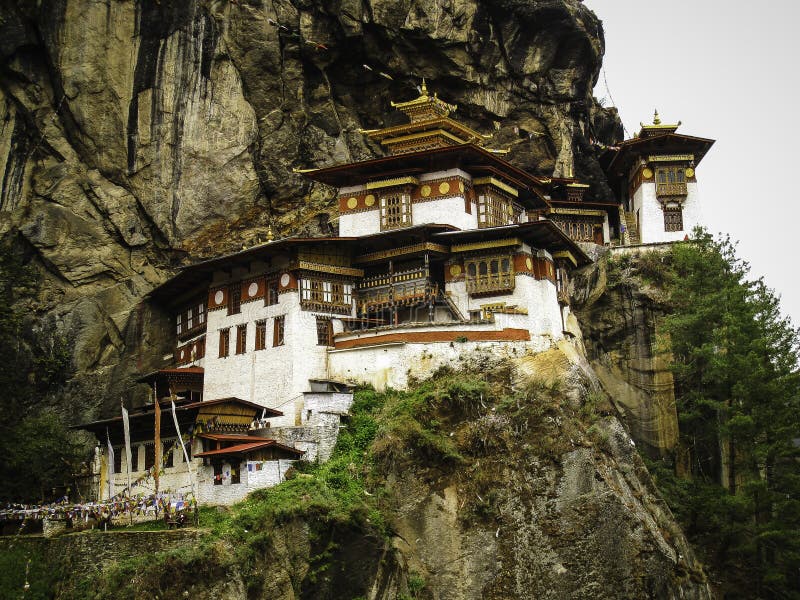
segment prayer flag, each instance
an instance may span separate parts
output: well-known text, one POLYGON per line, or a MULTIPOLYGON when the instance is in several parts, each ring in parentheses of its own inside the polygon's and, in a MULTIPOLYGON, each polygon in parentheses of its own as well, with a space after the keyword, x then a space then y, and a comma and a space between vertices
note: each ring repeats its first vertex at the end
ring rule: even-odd
POLYGON ((128 496, 130 496, 132 487, 131 481, 132 463, 132 459, 130 437, 130 428, 128 411, 125 408, 123 404, 121 408, 122 412, 122 417, 124 429, 125 446, 126 456, 126 464, 128 484, 128 496))
POLYGON ((112 492, 113 488, 114 462, 115 462, 114 451, 110 441, 110 437, 109 432, 107 427, 107 471, 108 491, 109 499, 113 496, 112 492))

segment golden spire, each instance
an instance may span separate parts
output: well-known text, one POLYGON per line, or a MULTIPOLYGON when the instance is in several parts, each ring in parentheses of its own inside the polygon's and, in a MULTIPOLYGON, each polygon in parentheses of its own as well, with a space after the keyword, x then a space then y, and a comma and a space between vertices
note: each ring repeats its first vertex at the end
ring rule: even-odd
POLYGON ((662 123, 661 122, 657 109, 655 109, 654 113, 653 124, 655 125, 659 125, 662 123))
POLYGON ((427 96, 427 90, 426 81, 424 77, 422 78, 421 91, 421 95, 423 96, 427 96))
POLYGON ((271 225, 268 226, 267 237, 267 241, 270 242, 274 241, 274 237, 273 232, 271 225))

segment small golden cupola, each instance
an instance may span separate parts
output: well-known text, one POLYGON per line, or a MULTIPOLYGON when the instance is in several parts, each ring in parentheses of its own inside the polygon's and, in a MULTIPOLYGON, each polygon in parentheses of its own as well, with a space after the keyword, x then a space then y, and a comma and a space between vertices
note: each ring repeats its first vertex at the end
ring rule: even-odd
POLYGON ((456 105, 447 103, 440 99, 436 93, 429 94, 424 78, 419 89, 420 95, 415 99, 404 102, 391 102, 392 107, 407 115, 410 122, 406 124, 374 130, 360 130, 365 134, 385 147, 391 155, 396 155, 464 144, 482 145, 487 137, 448 116, 457 109, 456 105))
POLYGON ((647 138, 667 134, 675 133, 681 124, 679 120, 677 124, 662 124, 657 108, 654 112, 653 124, 649 125, 645 125, 640 122, 641 129, 637 137, 640 138, 647 138))

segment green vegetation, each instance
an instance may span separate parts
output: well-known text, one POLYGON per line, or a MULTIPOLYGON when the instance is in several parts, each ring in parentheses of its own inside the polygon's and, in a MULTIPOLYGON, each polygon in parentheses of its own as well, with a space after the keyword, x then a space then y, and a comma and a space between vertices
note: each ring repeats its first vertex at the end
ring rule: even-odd
MULTIPOLYGON (((700 229, 691 243, 677 245, 664 259, 669 266, 661 274, 672 312, 664 321, 665 345, 672 353, 680 431, 679 447, 673 459, 648 464, 663 494, 704 557, 724 579, 725 598, 800 598, 800 450, 796 441, 800 436, 800 376, 798 372, 798 332, 779 312, 778 300, 761 280, 747 281, 748 265, 736 257, 735 248, 728 239, 716 240, 700 229)), ((651 258, 645 270, 652 271, 651 258)))
MULTIPOLYGON (((391 524, 398 499, 392 496, 387 475, 406 476, 435 482, 439 476, 457 474, 466 502, 459 508, 464 522, 497 519, 505 462, 521 460, 523 455, 508 457, 519 447, 527 458, 555 459, 570 448, 569 436, 580 439, 580 420, 563 418, 560 383, 516 382, 509 363, 484 358, 480 364, 467 360, 460 371, 444 369, 428 380, 414 383, 410 392, 357 390, 350 417, 339 436, 332 458, 325 464, 297 463, 285 482, 273 488, 256 491, 231 509, 202 508, 200 523, 208 532, 196 546, 120 562, 100 575, 78 583, 72 590, 62 592, 63 597, 176 598, 196 584, 242 577, 252 598, 268 595, 279 564, 291 575, 280 584, 291 585, 299 598, 365 598, 370 577, 390 551, 391 524), (566 442, 558 433, 567 431, 566 442)), ((421 573, 409 573, 402 598, 428 598, 425 579, 421 573)), ((593 416, 599 400, 588 391, 586 413, 593 416)))
POLYGON ((0 465, 0 501, 40 501, 52 498, 54 487, 57 493, 63 493, 62 484, 69 481, 83 458, 80 447, 58 417, 50 411, 42 410, 43 399, 54 393, 67 380, 70 364, 70 354, 66 340, 56 335, 46 338, 34 334, 24 307, 38 282, 37 271, 7 244, 0 244, 0 365, 0 387, 4 392, 4 399, 0 406, 0 465))

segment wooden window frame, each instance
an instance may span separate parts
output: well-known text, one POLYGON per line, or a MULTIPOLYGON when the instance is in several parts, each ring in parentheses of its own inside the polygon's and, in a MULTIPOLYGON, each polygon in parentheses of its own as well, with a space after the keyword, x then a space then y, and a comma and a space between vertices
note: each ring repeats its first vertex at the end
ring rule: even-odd
POLYGON ((260 320, 255 322, 255 342, 254 349, 255 351, 264 350, 266 347, 266 320, 260 320))
POLYGON ((317 345, 330 347, 333 346, 333 339, 332 318, 324 316, 316 316, 317 345))
POLYGON ((380 209, 380 230, 385 231, 407 227, 412 225, 412 217, 411 198, 410 193, 406 190, 396 189, 394 190, 387 190, 381 194, 379 203, 380 209))
POLYGON ((329 280, 311 277, 304 277, 299 279, 298 284, 300 295, 301 307, 310 310, 325 310, 330 309, 331 312, 348 313, 352 310, 353 284, 347 281, 329 280))
POLYGON ((464 259, 465 277, 467 292, 473 296, 511 293, 515 287, 515 274, 513 256, 509 254, 492 254, 494 255, 472 256, 464 259))
POLYGON ((285 345, 285 315, 280 315, 273 318, 273 347, 276 347, 285 345))
POLYGON ((228 311, 227 313, 229 316, 241 313, 241 281, 228 285, 228 311))
POLYGON ((265 288, 264 305, 267 306, 277 305, 279 302, 279 281, 277 277, 266 277, 265 288))
POLYGON ((235 464, 231 463, 230 468, 230 485, 241 484, 241 463, 235 464))
POLYGON ((237 355, 246 354, 247 336, 247 323, 242 325, 238 325, 236 329, 236 339, 235 354, 237 355))
POLYGON ((230 328, 219 329, 219 358, 225 358, 229 356, 230 350, 230 328))
POLYGON ((683 206, 668 206, 663 207, 664 217, 664 232, 679 232, 684 231, 683 218, 683 206))

